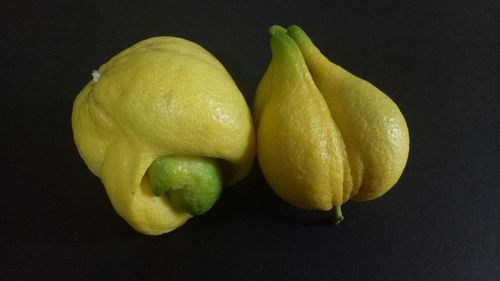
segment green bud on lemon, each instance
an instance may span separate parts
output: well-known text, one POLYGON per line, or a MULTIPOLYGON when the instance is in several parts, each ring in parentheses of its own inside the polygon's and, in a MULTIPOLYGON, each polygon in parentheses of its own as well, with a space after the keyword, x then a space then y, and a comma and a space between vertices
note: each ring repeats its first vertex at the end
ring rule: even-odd
POLYGON ((215 203, 219 197, 222 190, 222 176, 217 159, 204 157, 188 156, 163 156, 156 159, 151 165, 148 170, 148 175, 153 193, 157 196, 161 196, 166 195, 174 206, 193 215, 201 215, 210 209, 215 203))

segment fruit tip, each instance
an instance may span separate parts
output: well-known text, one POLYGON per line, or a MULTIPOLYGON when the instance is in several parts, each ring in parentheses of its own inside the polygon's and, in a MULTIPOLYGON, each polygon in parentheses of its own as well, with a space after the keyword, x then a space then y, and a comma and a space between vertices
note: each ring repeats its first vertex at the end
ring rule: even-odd
POLYGON ((287 31, 288 30, 283 27, 279 25, 272 25, 269 29, 269 34, 272 36, 279 34, 286 34, 287 31))
POLYGON ((287 29, 287 33, 298 45, 302 47, 303 46, 310 45, 312 42, 305 31, 297 25, 290 25, 287 29))
POLYGON ((305 32, 297 25, 294 24, 289 26, 287 28, 288 33, 289 32, 305 32))

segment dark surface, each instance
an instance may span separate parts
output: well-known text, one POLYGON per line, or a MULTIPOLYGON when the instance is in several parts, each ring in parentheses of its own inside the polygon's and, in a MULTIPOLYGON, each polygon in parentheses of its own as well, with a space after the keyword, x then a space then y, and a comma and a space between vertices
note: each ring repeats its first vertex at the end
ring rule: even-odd
POLYGON ((1 3, 1 131, 2 157, 0 203, 0 280, 500 280, 499 103, 499 4, 492 1, 435 1, 426 4, 421 1, 367 1, 363 3, 348 1, 313 1, 296 3, 210 3, 185 1, 113 5, 106 1, 69 1, 44 4, 39 1, 1 3), (366 203, 349 203, 344 206, 345 221, 337 227, 328 222, 328 214, 305 212, 290 208, 272 193, 256 165, 250 176, 233 188, 226 189, 217 205, 205 215, 194 219, 170 234, 154 237, 138 234, 114 212, 99 180, 88 171, 73 145, 70 120, 73 98, 91 78, 90 72, 120 51, 138 41, 155 35, 175 35, 197 42, 215 55, 228 69, 250 104, 260 78, 270 60, 268 27, 275 23, 285 25, 296 23, 304 28, 322 51, 332 60, 382 89, 397 103, 407 119, 411 138, 411 150, 406 170, 395 188, 378 200, 366 203))

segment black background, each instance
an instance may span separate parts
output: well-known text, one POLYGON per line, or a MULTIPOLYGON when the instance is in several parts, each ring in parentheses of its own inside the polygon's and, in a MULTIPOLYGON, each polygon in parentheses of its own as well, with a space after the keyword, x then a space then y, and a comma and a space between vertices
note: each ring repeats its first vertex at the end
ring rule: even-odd
POLYGON ((500 5, 494 1, 342 1, 265 2, 160 1, 131 4, 128 0, 116 5, 106 1, 1 2, 1 139, 2 155, 0 211, 0 280, 500 280, 499 145, 499 23, 500 5), (346 219, 339 227, 329 224, 329 214, 296 210, 284 203, 269 189, 256 165, 249 176, 233 188, 227 188, 216 206, 207 214, 193 219, 172 233, 155 237, 138 234, 114 212, 99 180, 90 173, 79 156, 73 143, 70 119, 73 99, 91 78, 90 72, 120 51, 142 39, 159 35, 179 36, 197 42, 216 56, 226 66, 251 106, 256 87, 270 60, 268 28, 271 24, 289 25, 294 23, 303 27, 317 45, 330 59, 381 88, 396 102, 405 116, 410 130, 411 150, 406 170, 397 185, 379 200, 363 203, 348 203, 343 208, 346 219))

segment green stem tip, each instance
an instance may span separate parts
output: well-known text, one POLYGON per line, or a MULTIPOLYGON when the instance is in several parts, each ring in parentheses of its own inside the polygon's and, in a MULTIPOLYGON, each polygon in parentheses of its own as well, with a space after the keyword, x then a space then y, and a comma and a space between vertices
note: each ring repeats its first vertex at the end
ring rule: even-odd
POLYGON ((271 36, 279 34, 285 34, 287 33, 287 29, 284 28, 284 27, 277 25, 272 25, 269 29, 269 33, 271 36))
POLYGON ((171 155, 158 157, 149 167, 147 174, 151 184, 152 192, 157 196, 166 195, 174 206, 193 215, 201 215, 210 209, 215 203, 219 197, 222 190, 222 176, 217 159, 204 157, 188 156, 171 155))
POLYGON ((291 37, 292 37, 295 42, 300 46, 305 45, 312 44, 312 42, 304 30, 299 27, 300 26, 294 25, 292 25, 287 28, 287 34, 291 37))
POLYGON ((340 205, 335 207, 335 215, 333 219, 333 220, 335 224, 336 225, 340 224, 344 219, 344 218, 342 214, 341 207, 340 205))

